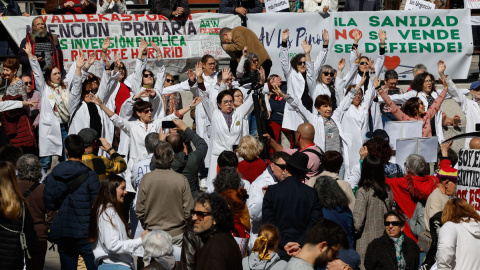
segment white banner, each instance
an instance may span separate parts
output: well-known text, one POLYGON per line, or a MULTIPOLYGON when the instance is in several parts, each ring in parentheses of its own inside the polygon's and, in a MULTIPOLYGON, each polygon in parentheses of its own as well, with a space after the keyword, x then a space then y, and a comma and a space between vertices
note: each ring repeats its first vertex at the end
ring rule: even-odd
POLYGON ((480 211, 480 150, 461 149, 459 153, 458 168, 457 196, 464 199, 476 209, 474 210, 480 211))
MULTIPOLYGON (((109 58, 113 63, 114 55, 118 53, 129 70, 135 65, 133 59, 138 56, 138 49, 141 38, 155 42, 162 50, 168 72, 176 74, 183 71, 188 61, 192 62, 197 61, 205 54, 211 54, 217 59, 230 58, 221 47, 219 36, 220 29, 224 27, 235 27, 241 24, 240 18, 234 15, 211 13, 191 14, 187 19, 169 21, 163 15, 127 14, 107 14, 42 16, 46 22, 48 31, 58 35, 64 58, 67 68, 76 58, 80 47, 87 54, 93 53, 97 54, 97 60, 101 60, 101 48, 103 41, 107 36, 112 40, 108 53, 109 58)), ((31 23, 34 17, 15 16, 17 17, 2 17, 1 21, 15 42, 19 45, 29 32, 31 28, 31 23)), ((149 57, 153 60, 155 55, 154 50, 149 43, 149 57)))
POLYGON ((449 68, 445 72, 455 79, 466 79, 470 65, 473 49, 472 34, 470 22, 470 10, 462 9, 454 10, 406 11, 341 12, 331 13, 327 18, 315 13, 288 13, 248 14, 248 28, 254 31, 267 49, 273 62, 271 73, 283 76, 279 55, 281 43, 281 33, 286 27, 290 29, 289 48, 291 54, 303 53, 301 42, 306 39, 314 46, 311 53, 313 61, 322 47, 322 29, 328 30, 330 38, 329 51, 326 62, 336 69, 340 59, 344 58, 348 61, 351 47, 353 43, 353 31, 357 28, 364 34, 359 43, 359 49, 361 53, 376 60, 379 50, 378 30, 383 29, 387 32, 385 66, 381 78, 386 69, 395 69, 399 75, 400 79, 408 80, 413 79, 412 71, 414 66, 420 63, 425 64, 430 72, 436 75, 438 59, 444 60, 449 68))

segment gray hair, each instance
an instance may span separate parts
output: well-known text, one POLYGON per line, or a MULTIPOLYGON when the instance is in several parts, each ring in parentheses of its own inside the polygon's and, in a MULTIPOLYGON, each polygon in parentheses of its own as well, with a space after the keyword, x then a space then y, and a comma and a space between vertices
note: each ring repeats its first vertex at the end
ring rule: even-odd
POLYGON ((422 71, 427 72, 427 67, 423 64, 418 64, 414 66, 413 71, 414 77, 415 75, 418 71, 422 71))
POLYGON ((16 164, 17 174, 18 174, 18 178, 22 180, 26 180, 34 182, 38 182, 41 180, 42 176, 42 165, 38 157, 32 154, 26 154, 21 156, 18 160, 16 164))
POLYGON ((159 144, 160 143, 159 138, 159 134, 155 132, 148 134, 145 138, 145 146, 148 154, 153 153, 159 144))
POLYGON ((171 256, 173 253, 173 246, 172 239, 171 235, 164 231, 159 229, 155 229, 150 232, 144 237, 142 241, 142 245, 144 249, 144 258, 160 258, 166 256, 171 256))
POLYGON ((260 64, 261 62, 259 56, 257 54, 250 52, 249 52, 246 54, 244 66, 244 70, 245 72, 249 72, 250 71, 250 67, 253 61, 256 57, 260 64))
POLYGON ((407 157, 406 162, 406 166, 409 170, 411 174, 418 176, 424 176, 427 174, 428 170, 428 165, 423 156, 421 156, 416 154, 412 154, 407 157))
POLYGON ((170 143, 166 142, 161 142, 157 147, 154 154, 155 158, 155 167, 158 169, 170 169, 171 167, 172 161, 173 163, 174 153, 173 148, 170 143))

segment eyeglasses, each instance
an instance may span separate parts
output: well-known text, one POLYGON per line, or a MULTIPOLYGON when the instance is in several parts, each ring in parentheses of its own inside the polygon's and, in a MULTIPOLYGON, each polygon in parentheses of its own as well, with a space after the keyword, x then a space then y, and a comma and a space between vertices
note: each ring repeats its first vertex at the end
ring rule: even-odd
POLYGON ((30 81, 31 82, 24 82, 25 85, 32 85, 34 84, 30 81))
POLYGON ((388 221, 384 221, 384 225, 387 227, 391 225, 390 224, 394 226, 400 226, 401 224, 401 222, 399 221, 390 221, 392 222, 388 221))
POLYGON ((296 64, 299 66, 302 65, 306 65, 306 62, 304 61, 300 61, 296 64))
POLYGON ((223 104, 225 104, 233 103, 233 100, 225 100, 221 102, 223 102, 223 104))
POLYGON ((252 60, 253 63, 259 63, 259 62, 258 58, 257 60, 252 60))
POLYGON ((431 80, 425 80, 424 82, 428 83, 433 81, 431 80))
POLYGON ((190 213, 191 213, 192 217, 195 215, 196 215, 199 220, 203 220, 206 216, 210 216, 212 214, 209 212, 196 211, 192 209, 190 213))
POLYGON ((366 62, 363 62, 363 61, 358 64, 363 65, 367 65, 370 63, 366 62))
POLYGON ((285 170, 287 166, 286 164, 280 164, 273 162, 272 163, 274 164, 282 170, 285 170))
POLYGON ((334 76, 334 72, 323 72, 323 75, 333 77, 334 76))
POLYGON ((142 111, 144 112, 142 113, 148 113, 152 112, 152 109, 146 109, 142 111))
POLYGON ((144 78, 152 77, 153 79, 153 74, 149 73, 146 73, 144 74, 143 75, 144 78))
POLYGON ((216 62, 212 62, 210 63, 206 63, 206 65, 213 66, 217 65, 216 64, 216 62))
POLYGON ((174 80, 172 79, 166 79, 164 80, 168 83, 171 83, 172 82, 173 84, 174 80))

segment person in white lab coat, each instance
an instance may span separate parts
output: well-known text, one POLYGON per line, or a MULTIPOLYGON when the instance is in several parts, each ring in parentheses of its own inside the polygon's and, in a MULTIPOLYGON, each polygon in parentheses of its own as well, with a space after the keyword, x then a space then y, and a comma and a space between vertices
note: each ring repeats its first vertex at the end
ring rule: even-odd
MULTIPOLYGON (((448 81, 448 93, 460 106, 465 115, 466 119, 466 124, 465 133, 473 132, 476 131, 476 124, 480 124, 480 81, 476 81, 471 84, 469 91, 472 97, 472 101, 465 96, 465 90, 458 89, 451 79, 452 78, 446 76, 444 72, 446 68, 444 61, 439 61, 438 66, 438 71, 442 79, 448 81)), ((469 145, 472 138, 465 138, 465 148, 469 148, 469 145)))
MULTIPOLYGON (((238 145, 239 141, 243 134, 244 118, 250 111, 253 106, 253 100, 250 96, 240 107, 233 109, 233 97, 229 90, 224 90, 218 94, 216 100, 212 100, 202 91, 204 98, 203 105, 210 121, 211 125, 211 130, 210 143, 207 156, 210 156, 209 172, 207 178, 207 187, 208 191, 213 192, 213 180, 216 176, 217 160, 218 156, 224 151, 232 151, 234 145, 238 145)), ((197 80, 199 84, 204 82, 203 74, 201 68, 197 66, 196 70, 197 80)), ((264 77, 263 69, 259 71, 264 77)))
MULTIPOLYGON (((307 79, 307 75, 312 73, 307 73, 307 62, 311 62, 310 52, 312 47, 308 45, 306 39, 302 44, 305 53, 295 55, 291 60, 288 50, 289 29, 285 29, 282 33, 282 45, 280 53, 282 68, 285 77, 287 81, 287 93, 294 98, 298 98, 309 111, 312 111, 313 105, 313 100, 309 93, 307 79)), ((282 128, 283 128, 295 131, 300 124, 305 123, 302 119, 289 104, 286 104, 283 117, 282 128)))
POLYGON ((82 77, 82 68, 85 64, 84 62, 85 56, 80 49, 79 56, 73 66, 67 74, 66 83, 61 81, 61 72, 58 68, 53 66, 47 67, 44 77, 41 68, 36 56, 32 54, 32 47, 28 42, 24 49, 27 54, 34 76, 36 84, 36 88, 41 94, 42 109, 40 113, 39 130, 39 154, 43 169, 46 171, 50 168, 53 155, 60 156, 59 161, 65 160, 64 149, 64 141, 68 132, 68 121, 70 116, 68 108, 69 91, 81 89, 82 77))

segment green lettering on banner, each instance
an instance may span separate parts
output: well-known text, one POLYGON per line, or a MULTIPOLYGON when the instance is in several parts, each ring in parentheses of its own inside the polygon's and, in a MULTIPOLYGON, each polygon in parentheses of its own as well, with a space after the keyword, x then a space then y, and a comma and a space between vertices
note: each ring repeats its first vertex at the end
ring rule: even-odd
POLYGON ((451 32, 451 37, 449 37, 453 40, 457 40, 460 39, 459 34, 460 36, 459 29, 452 29, 451 32))
POLYGON ((447 25, 447 26, 451 26, 449 27, 456 26, 458 23, 458 18, 457 18, 454 16, 448 16, 446 17, 447 25))
POLYGON ((423 53, 424 51, 431 52, 431 43, 425 43, 427 44, 419 43, 419 49, 420 53, 423 53))
POLYGON ((335 43, 334 48, 335 53, 343 53, 343 51, 342 44, 336 44, 335 43))
POLYGON ((411 31, 412 35, 412 39, 415 40, 421 40, 420 34, 420 30, 416 29, 411 31))
POLYGON ((64 50, 68 49, 68 41, 65 39, 61 39, 60 41, 61 49, 64 50))
POLYGON ((437 16, 431 26, 433 27, 438 25, 444 27, 445 25, 439 16, 437 16))
POLYGON ((369 38, 372 40, 376 40, 378 38, 377 33, 376 31, 370 31, 369 34, 369 38))
POLYGON ((403 19, 403 20, 399 17, 397 15, 396 20, 396 26, 399 27, 400 25, 401 24, 406 27, 408 26, 408 16, 404 16, 403 19))
POLYGON ((378 16, 371 16, 369 19, 369 23, 370 21, 369 25, 372 27, 378 27, 380 25, 379 18, 378 16))
POLYGON ((376 45, 373 43, 365 43, 365 47, 366 53, 372 53, 376 51, 377 49, 376 45))
POLYGON ((98 44, 96 42, 99 40, 95 39, 90 39, 91 44, 91 48, 94 49, 99 49, 98 44))
POLYGON ((408 36, 410 32, 410 30, 406 30, 406 31, 405 35, 402 31, 403 30, 398 30, 399 33, 403 39, 406 39, 408 36))
POLYGON ((439 31, 438 29, 437 36, 438 40, 444 40, 448 38, 448 36, 449 36, 447 31, 445 30, 440 29, 439 31))
POLYGON ((384 21, 383 21, 381 26, 383 27, 388 26, 394 27, 394 25, 390 18, 391 17, 386 16, 388 17, 385 17, 384 21))
POLYGON ((436 53, 443 52, 445 49, 445 45, 442 43, 434 43, 434 52, 436 53))
POLYGON ((430 22, 430 18, 426 16, 420 16, 419 19, 419 25, 420 27, 424 27, 429 26, 430 22))
POLYGON ((415 53, 419 52, 417 50, 417 44, 415 43, 408 43, 409 51, 411 53, 415 53))

